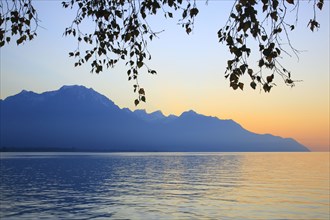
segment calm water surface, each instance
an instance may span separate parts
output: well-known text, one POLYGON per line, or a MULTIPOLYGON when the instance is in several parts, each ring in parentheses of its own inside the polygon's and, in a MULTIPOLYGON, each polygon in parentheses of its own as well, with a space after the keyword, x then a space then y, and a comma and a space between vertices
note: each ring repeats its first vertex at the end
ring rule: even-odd
POLYGON ((0 212, 0 219, 140 219, 329 219, 329 153, 101 153, 1 153, 0 212))

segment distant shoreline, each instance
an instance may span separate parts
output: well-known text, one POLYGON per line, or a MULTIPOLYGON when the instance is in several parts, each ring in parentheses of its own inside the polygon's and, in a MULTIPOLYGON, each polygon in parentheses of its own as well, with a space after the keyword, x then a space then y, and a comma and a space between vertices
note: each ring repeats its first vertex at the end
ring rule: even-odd
POLYGON ((116 150, 96 149, 83 149, 69 148, 65 148, 57 147, 59 148, 53 147, 35 147, 29 148, 9 147, 2 147, 0 150, 1 154, 3 152, 33 152, 37 153, 40 152, 50 152, 57 153, 55 152, 62 153, 60 152, 83 153, 130 153, 135 153, 142 152, 140 153, 147 152, 153 153, 172 152, 201 152, 205 153, 210 152, 250 152, 290 152, 314 152, 312 151, 224 151, 173 151, 149 151, 129 150, 116 150))
POLYGON ((118 151, 114 150, 96 149, 79 149, 79 150, 75 148, 63 148, 57 147, 59 148, 53 147, 43 147, 37 148, 39 147, 27 148, 8 147, 2 147, 4 148, 0 148, 0 152, 92 152, 90 153, 94 152, 98 153, 98 152, 102 153, 103 152, 127 152, 161 152, 159 151, 139 151, 129 150, 125 151, 125 150, 118 151))

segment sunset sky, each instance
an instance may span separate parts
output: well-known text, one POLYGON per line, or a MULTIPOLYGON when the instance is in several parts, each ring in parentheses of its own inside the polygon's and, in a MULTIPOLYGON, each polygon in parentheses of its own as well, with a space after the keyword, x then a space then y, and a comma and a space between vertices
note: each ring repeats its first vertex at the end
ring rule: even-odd
MULTIPOLYGON (((286 86, 281 78, 275 76, 276 87, 267 95, 258 89, 253 90, 248 86, 249 77, 245 76, 243 80, 246 84, 244 91, 234 91, 229 87, 229 83, 224 77, 224 73, 227 59, 232 58, 226 46, 218 43, 217 32, 225 23, 228 17, 233 1, 209 1, 208 7, 202 2, 198 2, 200 12, 196 19, 195 28, 189 37, 177 22, 178 18, 166 20, 158 17, 150 20, 151 25, 155 31, 166 30, 156 39, 149 43, 152 60, 147 64, 152 68, 157 70, 158 75, 150 75, 146 71, 141 73, 139 81, 146 91, 147 103, 137 106, 151 112, 160 110, 166 115, 172 114, 179 115, 183 112, 192 109, 201 114, 215 116, 221 119, 233 119, 248 130, 257 133, 268 133, 284 137, 291 137, 315 151, 329 151, 329 11, 329 1, 325 1, 324 9, 317 16, 322 28, 312 33, 307 26, 309 19, 313 17, 312 4, 307 1, 301 1, 299 18, 297 28, 290 36, 294 47, 302 51, 298 58, 285 56, 283 62, 292 73, 293 78, 301 80, 294 88, 286 86)), ((63 36, 64 29, 70 25, 74 15, 73 11, 62 8, 61 1, 34 1, 41 21, 37 39, 18 47, 14 41, 0 50, 1 60, 0 66, 1 80, 1 100, 17 93, 24 89, 34 91, 38 93, 57 89, 64 85, 78 84, 90 87, 111 99, 121 108, 127 107, 135 111, 134 100, 137 96, 133 92, 133 82, 127 81, 126 69, 123 62, 113 69, 109 69, 98 75, 90 73, 90 64, 77 68, 73 67, 75 60, 68 57, 68 53, 76 49, 76 43, 73 38, 63 36)))

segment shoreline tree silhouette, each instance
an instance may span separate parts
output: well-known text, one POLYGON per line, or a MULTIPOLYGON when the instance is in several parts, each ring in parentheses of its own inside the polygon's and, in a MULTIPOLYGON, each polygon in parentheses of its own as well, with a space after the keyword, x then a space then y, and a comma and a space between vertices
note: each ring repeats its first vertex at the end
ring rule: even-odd
MULTIPOLYGON (((166 19, 173 18, 174 12, 180 16, 178 22, 188 35, 192 32, 199 10, 197 4, 203 2, 207 4, 209 0, 68 0, 61 2, 63 7, 75 11, 76 15, 70 26, 63 31, 65 36, 72 35, 77 41, 77 48, 70 52, 68 56, 76 58, 75 67, 90 63, 91 67, 91 72, 100 73, 106 68, 112 68, 121 60, 126 61, 128 80, 134 80, 133 88, 138 97, 134 100, 135 105, 146 101, 145 91, 138 82, 138 76, 143 67, 149 74, 157 74, 156 70, 149 67, 146 62, 152 58, 148 48, 148 43, 158 36, 160 32, 155 32, 148 23, 148 18, 162 13, 166 19), (91 22, 94 26, 94 30, 84 32, 80 26, 85 22, 91 22)), ((295 85, 289 70, 281 64, 282 53, 290 56, 290 52, 298 57, 298 51, 292 46, 289 36, 290 31, 294 30, 298 21, 299 7, 301 0, 233 0, 233 6, 229 14, 228 19, 222 28, 217 32, 220 43, 226 44, 232 56, 227 62, 227 66, 225 70, 225 76, 234 90, 244 88, 244 83, 240 81, 240 77, 247 74, 251 78, 250 86, 254 89, 259 85, 265 92, 269 92, 275 84, 273 80, 276 75, 280 76, 286 85, 291 86, 295 85), (259 54, 257 70, 249 65, 249 57, 252 52, 259 54), (289 13, 295 13, 295 21, 290 23, 287 19, 289 13), (259 44, 258 48, 251 49, 250 44, 250 38, 259 44), (267 69, 272 73, 267 75, 262 72, 267 69), (284 44, 288 45, 290 51, 285 48, 284 44)), ((0 5, 0 48, 14 40, 19 45, 36 37, 40 21, 32 0, 1 0, 0 5)), ((317 10, 322 10, 325 0, 311 0, 313 16, 307 24, 311 31, 318 29, 320 25, 316 18, 317 10)))

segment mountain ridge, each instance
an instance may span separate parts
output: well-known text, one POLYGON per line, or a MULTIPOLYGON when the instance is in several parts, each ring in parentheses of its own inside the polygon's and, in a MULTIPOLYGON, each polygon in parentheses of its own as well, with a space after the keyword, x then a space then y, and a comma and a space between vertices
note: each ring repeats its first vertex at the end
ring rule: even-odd
POLYGON ((223 120, 216 117, 202 115, 192 110, 186 111, 178 116, 165 116, 160 110, 150 113, 143 110, 132 111, 126 108, 120 108, 112 100, 90 88, 74 85, 72 86, 62 86, 59 90, 44 92, 40 94, 24 90, 17 94, 0 101, 0 114, 1 120, 0 147, 25 149, 30 148, 47 149, 51 148, 72 149, 82 151, 195 151, 310 151, 306 147, 300 144, 293 139, 265 134, 257 134, 244 129, 241 125, 230 119, 223 120))

